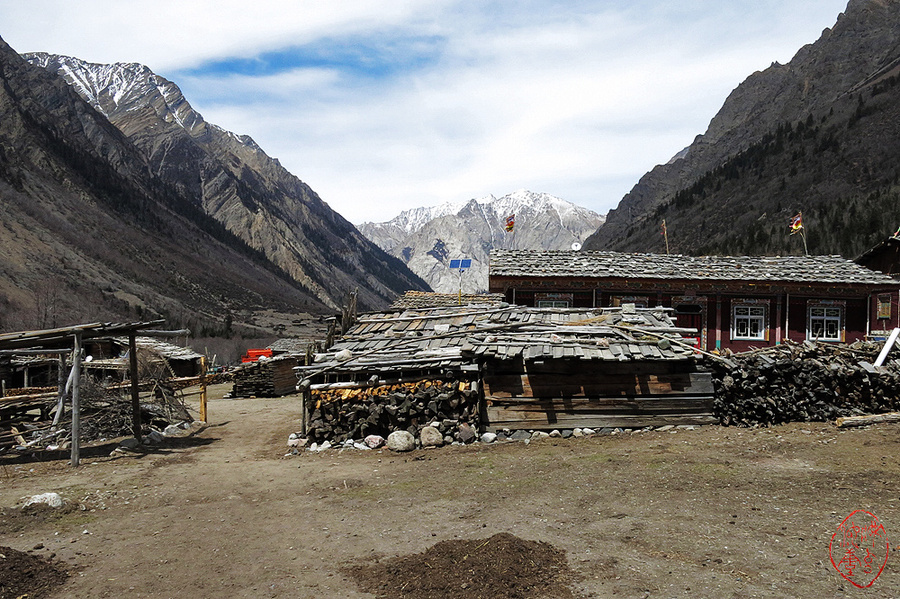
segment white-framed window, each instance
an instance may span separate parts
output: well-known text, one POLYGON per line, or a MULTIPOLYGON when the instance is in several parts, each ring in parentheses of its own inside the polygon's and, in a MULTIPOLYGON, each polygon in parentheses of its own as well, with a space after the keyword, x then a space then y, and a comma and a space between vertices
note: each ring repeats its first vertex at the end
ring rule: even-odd
POLYGON ((647 308, 649 304, 649 296, 612 296, 610 302, 611 307, 620 307, 627 303, 634 304, 636 308, 647 308))
POLYGON ((566 308, 570 307, 569 302, 564 300, 538 300, 537 303, 537 307, 542 308, 566 308))
POLYGON ((560 292, 537 292, 535 295, 535 306, 541 308, 568 308, 573 305, 574 293, 560 292))
POLYGON ((843 319, 843 307, 837 306, 813 305, 808 308, 808 319, 807 338, 811 340, 820 341, 842 341, 844 332, 843 319))
POLYGON ((765 340, 767 331, 766 322, 766 305, 749 305, 737 304, 733 306, 731 338, 737 340, 765 340))

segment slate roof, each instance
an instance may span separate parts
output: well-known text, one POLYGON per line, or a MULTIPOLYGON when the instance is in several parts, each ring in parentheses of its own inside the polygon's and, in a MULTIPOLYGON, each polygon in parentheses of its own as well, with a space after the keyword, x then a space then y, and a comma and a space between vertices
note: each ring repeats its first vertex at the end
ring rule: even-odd
MULTIPOLYGON (((853 261, 868 268, 868 264, 874 262, 878 255, 893 249, 895 252, 900 245, 900 236, 894 235, 884 240, 875 246, 866 251, 853 261)), ((873 269, 876 272, 884 272, 873 269)), ((893 277, 898 276, 894 273, 893 277)))
POLYGON ((301 338, 279 338, 267 347, 272 350, 274 354, 288 354, 301 355, 306 353, 307 349, 310 344, 310 340, 301 338))
MULTIPOLYGON (((150 353, 154 356, 168 360, 179 360, 196 361, 202 358, 201 354, 188 347, 184 347, 162 341, 155 338, 136 336, 135 341, 136 348, 150 353)), ((125 351, 120 357, 110 358, 97 358, 83 364, 84 368, 105 369, 116 369, 127 370, 129 366, 128 352, 129 342, 128 337, 114 337, 110 339, 125 351)))
POLYGON ((499 293, 491 294, 467 294, 447 293, 408 291, 396 299, 391 306, 392 309, 425 308, 432 307, 454 307, 470 305, 499 305, 505 303, 505 296, 499 293))
POLYGON ((527 360, 572 358, 582 360, 686 360, 694 357, 693 349, 676 344, 659 343, 659 337, 636 332, 634 328, 667 336, 678 341, 682 333, 694 333, 693 329, 675 328, 666 308, 635 309, 625 308, 560 309, 510 306, 492 308, 482 306, 404 310, 363 315, 352 329, 325 353, 317 354, 314 365, 296 368, 299 377, 312 376, 324 370, 344 372, 369 372, 454 367, 474 364, 483 359, 505 360, 522 357, 527 360), (341 350, 350 351, 351 360, 339 360, 341 350))
POLYGON ((527 277, 561 276, 566 277, 595 278, 653 279, 803 283, 854 284, 896 286, 896 281, 883 273, 870 270, 840 256, 785 256, 775 257, 743 256, 731 257, 671 255, 598 251, 528 251, 495 249, 491 252, 490 276, 527 277))
MULTIPOLYGON (((143 349, 170 360, 197 360, 203 357, 201 354, 188 347, 184 347, 161 341, 154 338, 144 337, 139 336, 135 338, 135 344, 138 349, 143 349)), ((127 347, 128 343, 127 338, 117 340, 127 347)))

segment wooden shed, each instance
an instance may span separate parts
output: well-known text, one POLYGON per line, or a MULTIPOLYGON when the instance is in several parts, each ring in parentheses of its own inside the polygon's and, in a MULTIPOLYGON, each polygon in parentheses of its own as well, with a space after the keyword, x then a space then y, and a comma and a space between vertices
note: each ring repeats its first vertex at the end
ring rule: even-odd
POLYGON ((317 355, 314 365, 297 368, 298 375, 314 389, 363 387, 431 378, 475 381, 480 394, 479 425, 484 429, 541 429, 713 423, 711 375, 700 366, 696 352, 684 338, 696 331, 674 326, 670 308, 637 308, 632 305, 598 309, 542 308, 502 305, 471 305, 453 308, 420 308, 362 315, 357 325, 328 351, 317 355))

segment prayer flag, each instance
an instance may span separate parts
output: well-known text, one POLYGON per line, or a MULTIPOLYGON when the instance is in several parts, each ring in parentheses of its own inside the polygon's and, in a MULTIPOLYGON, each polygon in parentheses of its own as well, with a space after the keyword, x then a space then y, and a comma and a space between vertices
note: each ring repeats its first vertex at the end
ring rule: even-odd
POLYGON ((798 232, 803 228, 802 221, 802 213, 798 213, 792 220, 790 225, 791 229, 791 235, 792 235, 798 232))

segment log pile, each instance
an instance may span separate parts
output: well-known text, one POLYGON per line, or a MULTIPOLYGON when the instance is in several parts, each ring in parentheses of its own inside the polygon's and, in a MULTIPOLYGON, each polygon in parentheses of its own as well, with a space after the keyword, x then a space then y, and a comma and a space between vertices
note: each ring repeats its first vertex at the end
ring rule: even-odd
POLYGON ((308 407, 308 439, 320 443, 327 440, 335 443, 350 439, 361 439, 373 434, 386 437, 392 432, 404 429, 417 438, 423 427, 436 422, 441 433, 453 440, 467 440, 459 428, 477 430, 478 422, 478 391, 470 389, 470 382, 454 380, 432 380, 350 389, 313 389, 308 407))
POLYGON ((247 364, 233 373, 233 386, 232 397, 279 397, 296 392, 297 378, 292 369, 298 365, 297 359, 292 356, 283 356, 247 364))
POLYGON ((881 348, 879 344, 858 342, 850 345, 786 342, 776 346, 728 356, 729 366, 720 360, 707 363, 714 371, 715 400, 714 411, 721 424, 743 426, 770 425, 795 421, 826 421, 842 417, 891 411, 900 407, 900 364, 895 360, 878 369, 872 366, 881 348))

